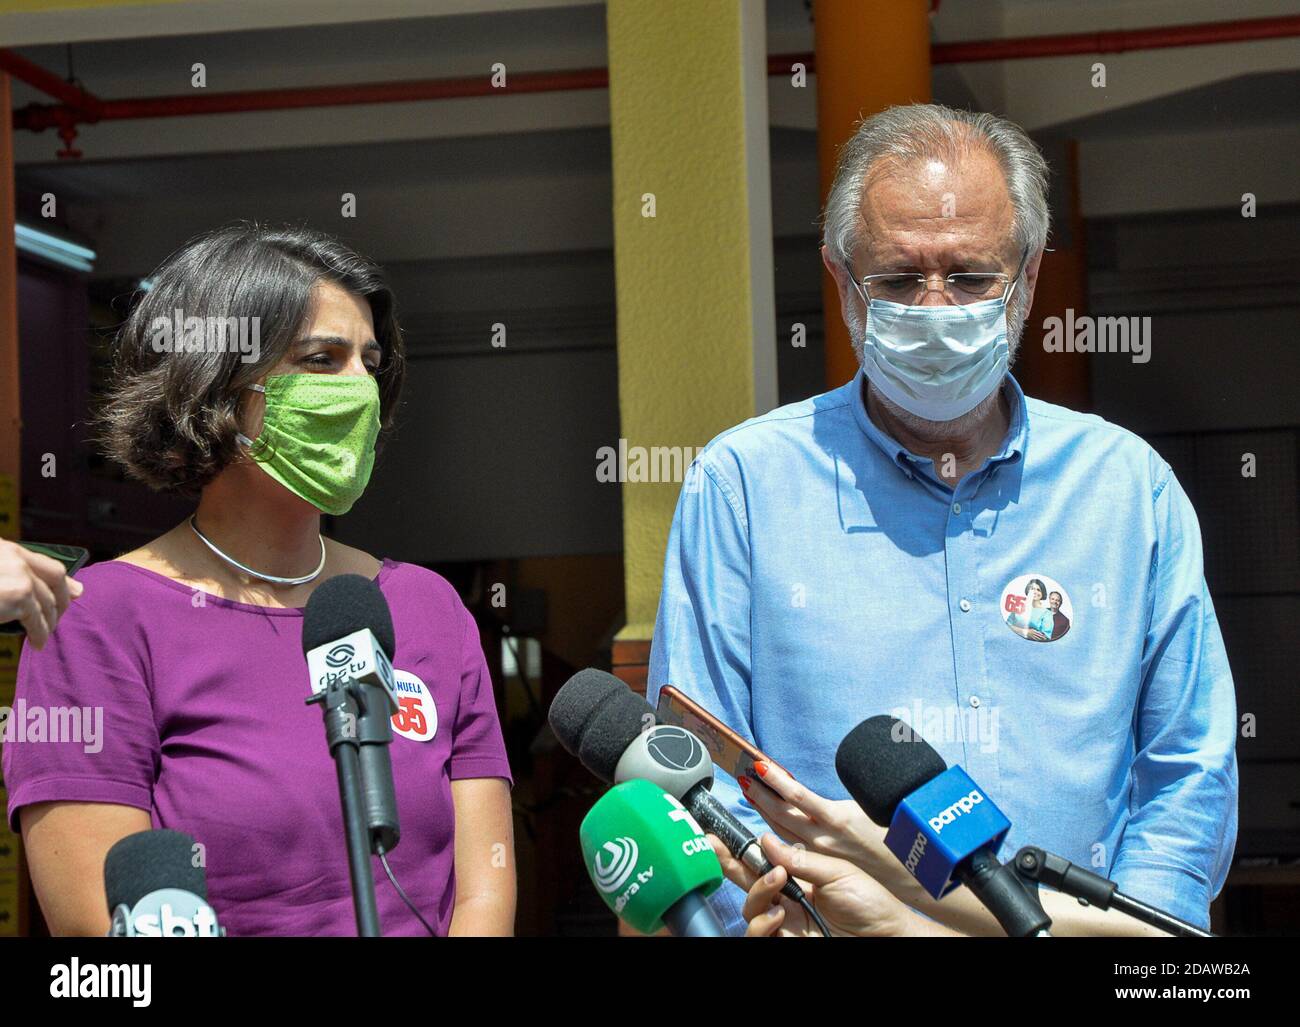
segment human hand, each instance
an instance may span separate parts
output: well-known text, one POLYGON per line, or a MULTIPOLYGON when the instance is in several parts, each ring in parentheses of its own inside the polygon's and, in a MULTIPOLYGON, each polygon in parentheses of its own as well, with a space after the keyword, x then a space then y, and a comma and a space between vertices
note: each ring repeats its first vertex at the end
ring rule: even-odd
POLYGON ((868 937, 898 936, 928 933, 923 920, 874 879, 848 861, 788 845, 769 832, 760 838, 761 848, 775 868, 760 877, 734 857, 714 835, 708 836, 727 878, 748 892, 741 912, 748 924, 745 936, 821 937, 821 931, 805 909, 780 893, 792 875, 833 935, 868 937))
POLYGON ((830 800, 807 788, 782 768, 768 760, 754 765, 761 784, 744 777, 739 782, 746 798, 781 837, 801 844, 811 851, 850 861, 888 885, 892 879, 897 862, 884 845, 885 830, 874 824, 854 800, 830 800))
POLYGON ((42 648, 71 601, 82 594, 84 586, 66 575, 63 566, 56 560, 12 542, 0 539, 0 623, 17 620, 22 624, 33 647, 42 648))

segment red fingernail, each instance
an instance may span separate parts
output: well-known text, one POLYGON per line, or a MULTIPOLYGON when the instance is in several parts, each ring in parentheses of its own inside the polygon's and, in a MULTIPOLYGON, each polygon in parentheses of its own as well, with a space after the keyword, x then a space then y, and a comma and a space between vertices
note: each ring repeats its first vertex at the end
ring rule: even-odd
POLYGON ((737 779, 742 791, 746 792, 752 783, 745 775, 737 779))
POLYGON ((761 779, 765 778, 769 768, 766 762, 762 761, 754 762, 753 768, 755 772, 761 779))

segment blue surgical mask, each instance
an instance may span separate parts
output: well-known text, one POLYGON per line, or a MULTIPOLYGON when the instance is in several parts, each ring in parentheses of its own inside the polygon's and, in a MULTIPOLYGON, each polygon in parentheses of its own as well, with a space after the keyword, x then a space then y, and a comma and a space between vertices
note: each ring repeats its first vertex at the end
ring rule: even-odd
POLYGON ((971 411, 999 387, 1008 369, 1009 352, 1006 296, 964 305, 906 305, 878 299, 868 303, 862 354, 865 375, 879 392, 902 409, 928 421, 951 421, 971 411))

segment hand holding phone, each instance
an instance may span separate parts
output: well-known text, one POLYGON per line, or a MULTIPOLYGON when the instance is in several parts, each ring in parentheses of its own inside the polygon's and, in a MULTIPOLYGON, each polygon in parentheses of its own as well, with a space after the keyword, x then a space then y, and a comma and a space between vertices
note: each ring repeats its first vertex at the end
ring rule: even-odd
POLYGON ((31 644, 38 649, 42 648, 71 601, 82 593, 83 586, 70 576, 86 562, 89 554, 84 548, 37 543, 15 543, 0 539, 0 634, 26 633, 31 644))
POLYGON ((678 726, 693 733, 703 742, 715 765, 738 780, 742 777, 762 781, 753 768, 755 762, 762 761, 780 767, 777 763, 716 717, 671 685, 665 685, 660 692, 656 713, 660 723, 678 726))

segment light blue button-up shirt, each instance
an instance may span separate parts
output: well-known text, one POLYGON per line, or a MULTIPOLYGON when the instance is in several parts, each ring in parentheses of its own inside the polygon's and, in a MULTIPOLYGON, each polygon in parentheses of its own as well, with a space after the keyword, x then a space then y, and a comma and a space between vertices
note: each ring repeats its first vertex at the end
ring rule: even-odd
MULTIPOLYGON (((837 800, 848 797, 834 770, 834 754, 845 733, 868 716, 888 713, 910 722, 950 765, 959 763, 1013 821, 1000 855, 1006 860, 1023 844, 1036 844, 1115 880, 1123 892, 1204 927, 1229 866, 1237 827, 1236 712, 1232 679, 1204 573, 1195 511, 1167 464, 1140 438, 1099 418, 1025 397, 1012 376, 1005 382, 1013 420, 1001 450, 952 489, 939 478, 931 461, 911 454, 876 427, 865 412, 861 372, 839 389, 749 420, 715 438, 691 466, 672 523, 649 671, 648 699, 670 682, 733 727, 817 792, 837 800)), ((713 789, 756 834, 769 829, 724 772, 713 789)), ((742 931, 740 890, 727 883, 714 900, 730 931, 742 931)))

